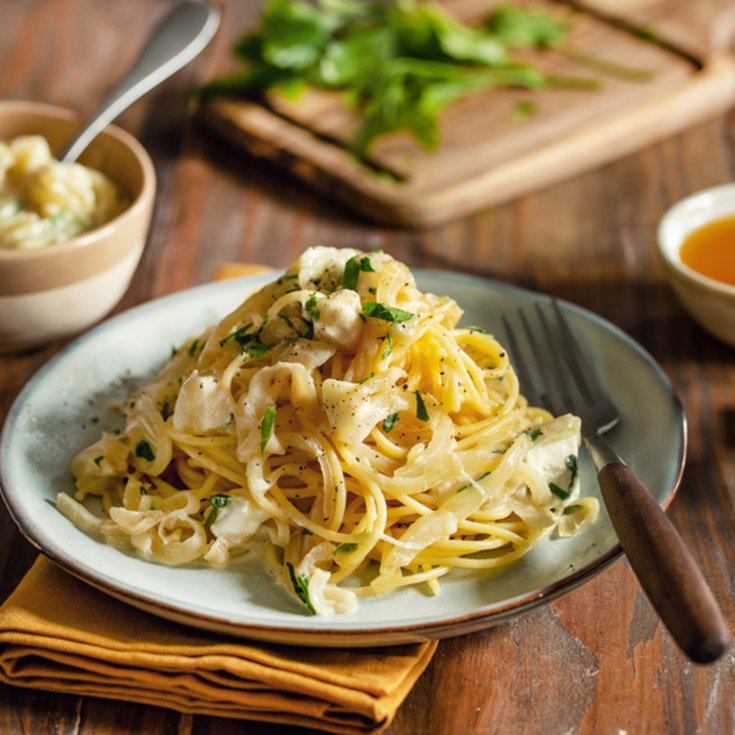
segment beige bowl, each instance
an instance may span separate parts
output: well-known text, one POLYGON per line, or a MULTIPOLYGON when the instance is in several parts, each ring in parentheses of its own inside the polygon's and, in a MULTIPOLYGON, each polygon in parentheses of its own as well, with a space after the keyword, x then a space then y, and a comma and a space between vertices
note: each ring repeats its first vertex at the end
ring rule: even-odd
POLYGON ((735 184, 728 184, 701 191, 675 204, 663 217, 658 228, 658 246, 668 278, 679 301, 701 327, 717 338, 730 345, 735 346, 735 287, 715 280, 698 273, 683 263, 680 256, 680 249, 688 235, 694 230, 710 222, 735 216, 735 184))
MULTIPOLYGON (((131 204, 122 213, 104 225, 67 241, 32 250, 0 250, 0 352, 16 351, 40 345, 53 339, 73 335, 92 325, 111 311, 126 291, 142 254, 148 232, 156 187, 154 167, 145 149, 129 134, 114 126, 109 126, 90 145, 78 161, 104 173, 116 184, 120 193, 131 204)), ((0 141, 26 134, 40 134, 47 138, 53 151, 58 152, 69 140, 79 124, 79 118, 71 111, 43 104, 20 101, 0 101, 0 141)))

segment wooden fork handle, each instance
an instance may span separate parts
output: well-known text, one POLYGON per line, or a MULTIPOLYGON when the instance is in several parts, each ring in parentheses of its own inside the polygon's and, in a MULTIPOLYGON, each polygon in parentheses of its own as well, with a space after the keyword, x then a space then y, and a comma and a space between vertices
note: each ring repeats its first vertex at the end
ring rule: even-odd
POLYGON ((671 634, 686 655, 699 664, 713 662, 726 651, 730 642, 730 633, 721 611, 706 581, 680 536, 657 501, 643 484, 623 462, 613 462, 603 467, 597 475, 605 504, 622 547, 646 594, 671 634))

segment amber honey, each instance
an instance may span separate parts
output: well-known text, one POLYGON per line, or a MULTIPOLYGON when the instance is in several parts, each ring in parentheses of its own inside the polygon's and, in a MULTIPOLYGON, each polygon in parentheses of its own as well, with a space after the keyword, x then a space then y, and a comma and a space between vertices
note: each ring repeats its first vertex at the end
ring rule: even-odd
POLYGON ((723 283, 735 286, 735 216, 711 222, 691 232, 684 241, 680 251, 680 256, 683 263, 692 269, 703 275, 723 283))

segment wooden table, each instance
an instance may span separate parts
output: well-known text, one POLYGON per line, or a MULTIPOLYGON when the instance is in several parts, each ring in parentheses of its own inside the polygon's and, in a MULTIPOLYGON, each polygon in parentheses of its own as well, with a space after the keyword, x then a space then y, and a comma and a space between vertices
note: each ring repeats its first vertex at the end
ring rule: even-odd
MULTIPOLYGON (((656 256, 655 233, 659 218, 670 205, 692 191, 731 180, 735 163, 734 117, 725 115, 611 165, 474 216, 429 230, 386 229, 358 218, 260 164, 224 148, 199 133, 190 122, 188 90, 224 67, 232 42, 261 9, 259 0, 229 2, 222 29, 202 56, 125 113, 117 122, 140 139, 155 160, 160 190, 148 244, 133 284, 116 311, 211 279, 222 263, 241 260, 283 267, 305 248, 316 244, 385 250, 410 265, 470 273, 564 297, 610 320, 642 343, 663 366, 684 403, 690 427, 689 455, 683 483, 669 513, 700 564, 732 627, 735 620, 735 454, 735 352, 700 331, 673 299, 656 256)), ((686 661, 656 617, 624 559, 576 591, 502 627, 442 642, 431 664, 405 702, 387 733, 391 735, 522 733, 657 733, 734 732, 735 660, 732 655, 707 668, 686 661)), ((18 0, 4 4, 0 26, 0 97, 53 102, 88 114, 136 54, 142 39, 172 4, 163 0, 129 0, 117 3, 88 0, 18 0)), ((289 735, 310 730, 183 715, 165 709, 2 687, 0 691, 0 732, 66 735, 141 733, 216 734, 241 733, 289 735)), ((5 600, 36 557, 2 507, 0 514, 0 594, 5 600)), ((23 384, 63 345, 55 344, 41 351, 0 358, 0 412, 3 417, 23 384)))

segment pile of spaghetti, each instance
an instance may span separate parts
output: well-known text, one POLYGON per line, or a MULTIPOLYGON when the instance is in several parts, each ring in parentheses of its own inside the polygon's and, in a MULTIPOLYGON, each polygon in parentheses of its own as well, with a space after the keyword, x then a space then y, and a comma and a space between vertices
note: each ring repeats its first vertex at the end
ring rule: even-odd
POLYGON ((367 254, 351 249, 311 248, 280 278, 256 293, 214 327, 183 345, 151 384, 136 394, 127 405, 125 431, 104 436, 76 457, 71 467, 78 486, 75 499, 60 493, 57 507, 80 527, 117 546, 132 546, 146 559, 172 565, 202 560, 218 566, 258 546, 283 586, 312 613, 351 612, 359 597, 382 594, 407 585, 425 585, 438 595, 440 578, 456 567, 487 570, 516 560, 556 528, 561 536, 573 534, 597 516, 597 500, 579 497, 577 466, 581 422, 574 416, 554 417, 526 403, 502 345, 482 329, 457 327, 462 311, 452 299, 420 292, 408 267, 381 252, 367 254), (106 514, 98 518, 81 503, 88 496, 101 496, 106 514))

